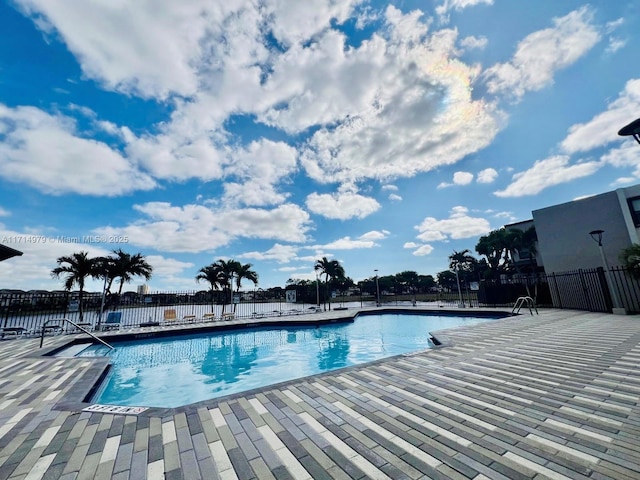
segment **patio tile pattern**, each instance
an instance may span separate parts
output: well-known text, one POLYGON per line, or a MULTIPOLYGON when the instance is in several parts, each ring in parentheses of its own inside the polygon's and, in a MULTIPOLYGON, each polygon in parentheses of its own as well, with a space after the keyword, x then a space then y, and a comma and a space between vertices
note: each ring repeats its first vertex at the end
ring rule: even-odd
MULTIPOLYGON (((0 341, 0 479, 312 479, 498 479, 640 479, 640 317, 542 309, 539 315, 524 315, 437 333, 438 338, 449 340, 452 346, 404 355, 176 409, 152 409, 138 416, 83 412, 81 400, 107 363, 104 359, 42 357, 38 338, 0 341)), ((60 346, 73 336, 46 337, 45 350, 60 346)))

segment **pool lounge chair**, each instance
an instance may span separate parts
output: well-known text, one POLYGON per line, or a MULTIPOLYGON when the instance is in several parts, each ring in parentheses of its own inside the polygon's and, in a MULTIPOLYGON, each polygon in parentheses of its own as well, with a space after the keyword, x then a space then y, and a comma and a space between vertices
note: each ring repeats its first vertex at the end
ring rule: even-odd
POLYGON ((163 320, 164 320, 163 324, 169 326, 176 325, 180 325, 182 321, 178 319, 176 310, 174 309, 168 309, 164 311, 164 316, 163 320))
POLYGON ((107 318, 101 327, 102 331, 105 331, 113 329, 120 329, 121 322, 122 312, 109 312, 107 318))
POLYGON ((235 319, 235 314, 231 312, 227 312, 227 313, 222 314, 221 320, 224 321, 230 321, 235 319))
POLYGON ((182 323, 195 323, 197 319, 196 315, 192 315, 184 315, 182 319, 182 323))
POLYGON ((202 318, 202 321, 205 322, 212 322, 216 320, 216 316, 215 313, 205 313, 202 318))
POLYGON ((27 334, 28 330, 23 327, 5 327, 0 329, 0 339, 7 339, 11 338, 16 339, 21 337, 27 334))

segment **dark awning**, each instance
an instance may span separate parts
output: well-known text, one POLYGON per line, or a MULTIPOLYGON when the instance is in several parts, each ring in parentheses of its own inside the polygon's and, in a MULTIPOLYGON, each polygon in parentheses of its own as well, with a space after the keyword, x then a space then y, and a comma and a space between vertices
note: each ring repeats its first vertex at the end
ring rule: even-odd
POLYGON ((6 246, 4 245, 0 245, 0 261, 3 261, 15 256, 19 256, 23 255, 23 252, 14 249, 6 246))

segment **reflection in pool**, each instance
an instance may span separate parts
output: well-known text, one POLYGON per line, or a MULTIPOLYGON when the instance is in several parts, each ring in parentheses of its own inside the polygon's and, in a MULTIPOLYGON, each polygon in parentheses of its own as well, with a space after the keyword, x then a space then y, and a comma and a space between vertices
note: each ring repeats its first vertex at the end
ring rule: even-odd
POLYGON ((115 343, 115 350, 108 352, 105 347, 95 345, 82 352, 82 356, 109 355, 113 365, 107 378, 93 400, 98 403, 131 406, 175 407, 248 390, 344 367, 363 363, 395 355, 429 348, 428 339, 431 331, 490 320, 485 318, 430 315, 383 314, 358 317, 354 322, 325 325, 318 327, 295 327, 287 326, 252 328, 195 335, 158 338, 115 343))

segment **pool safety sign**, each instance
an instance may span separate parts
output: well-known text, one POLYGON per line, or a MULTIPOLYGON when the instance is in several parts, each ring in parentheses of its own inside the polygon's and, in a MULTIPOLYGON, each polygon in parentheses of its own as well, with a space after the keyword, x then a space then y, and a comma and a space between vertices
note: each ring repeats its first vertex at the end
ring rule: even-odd
POLYGON ((287 290, 286 293, 286 302, 289 303, 296 303, 296 290, 287 290))

